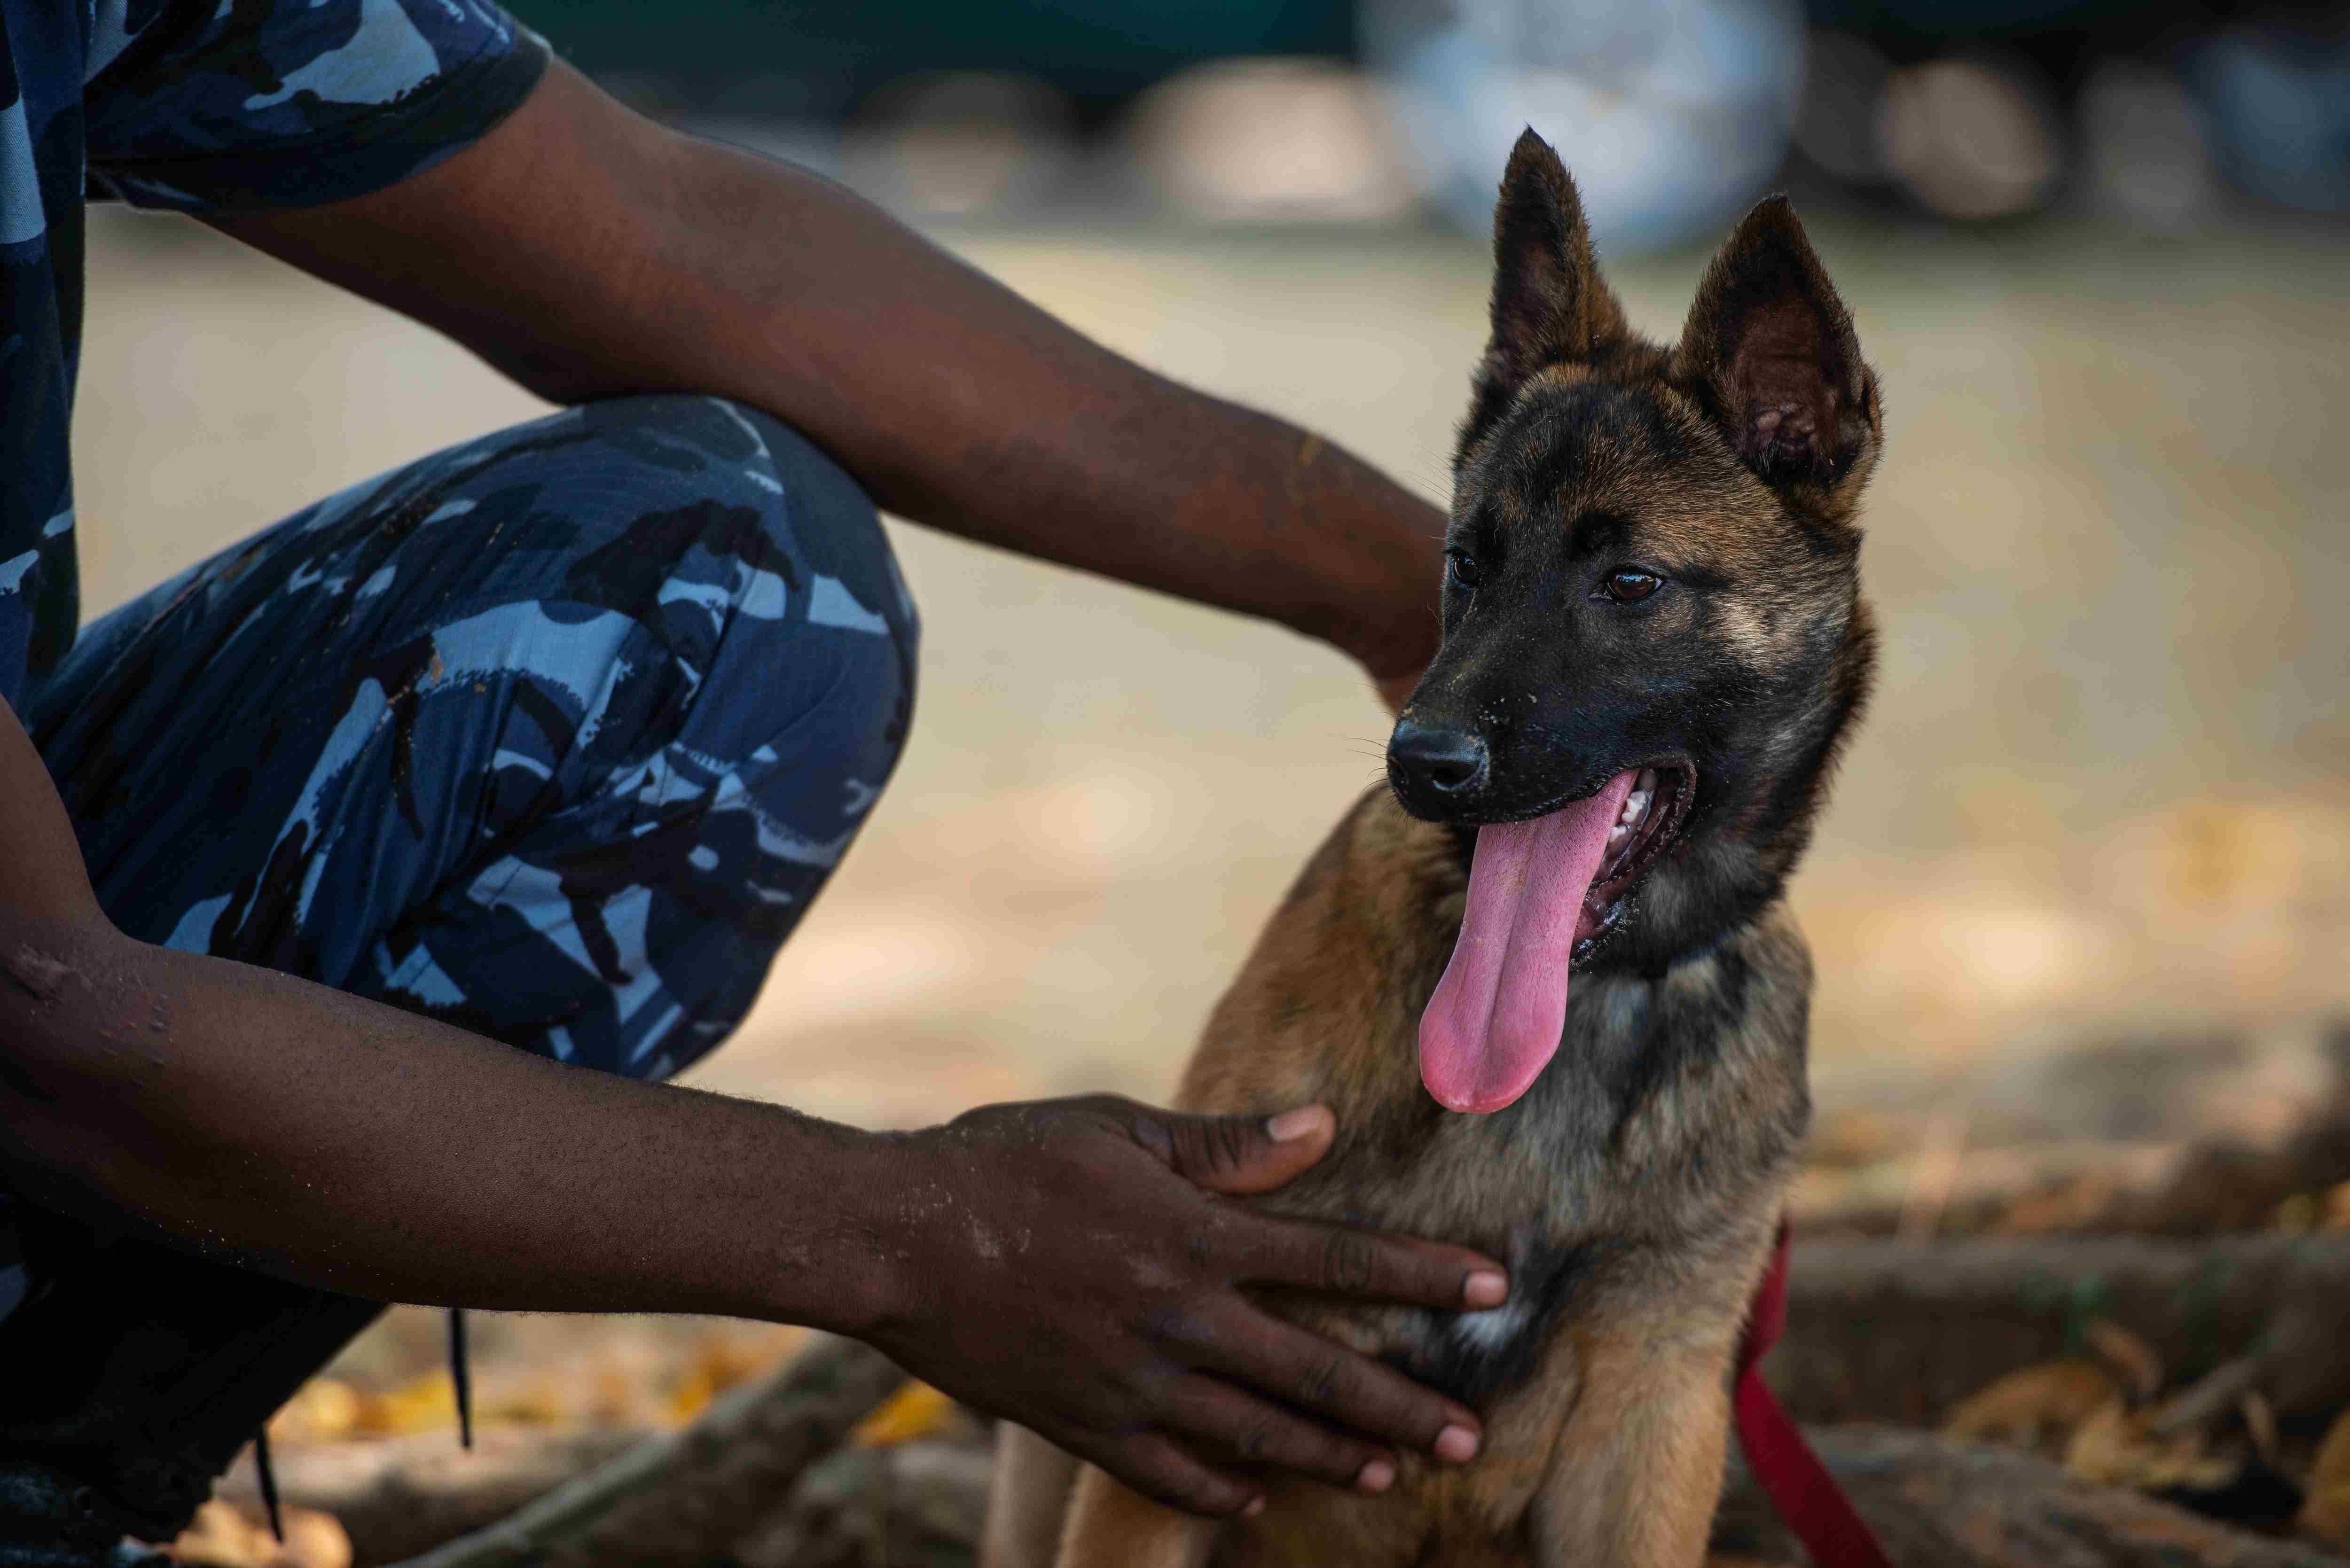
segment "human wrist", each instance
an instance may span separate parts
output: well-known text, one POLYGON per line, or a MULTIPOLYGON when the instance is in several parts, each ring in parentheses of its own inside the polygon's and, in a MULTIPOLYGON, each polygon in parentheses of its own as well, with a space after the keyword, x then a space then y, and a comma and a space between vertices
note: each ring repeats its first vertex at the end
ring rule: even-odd
POLYGON ((871 1342, 904 1316, 929 1251, 915 1232, 915 1209, 906 1196, 924 1185, 923 1159, 913 1134, 879 1132, 823 1126, 827 1147, 807 1172, 806 1222, 780 1251, 780 1265, 771 1270, 754 1314, 772 1321, 799 1324, 871 1342))
POLYGON ((1367 635, 1352 645, 1339 645, 1357 661, 1389 711, 1399 711, 1436 653, 1438 641, 1433 616, 1422 615, 1412 618, 1409 624, 1387 628, 1378 635, 1367 635))
POLYGON ((1437 600, 1446 521, 1441 512, 1367 469, 1348 497, 1357 520, 1349 534, 1346 602, 1338 607, 1326 639, 1360 665, 1372 681, 1382 688, 1423 670, 1434 656, 1441 632, 1437 600))

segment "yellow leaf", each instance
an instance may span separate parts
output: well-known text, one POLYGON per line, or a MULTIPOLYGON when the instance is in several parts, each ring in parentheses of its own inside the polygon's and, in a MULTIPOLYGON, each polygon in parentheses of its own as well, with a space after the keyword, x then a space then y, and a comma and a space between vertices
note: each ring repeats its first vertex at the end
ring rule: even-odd
POLYGON ((591 1420, 610 1424, 623 1424, 648 1419, 655 1401, 652 1393, 634 1367, 608 1356, 597 1362, 588 1371, 586 1410, 591 1420))
POLYGON ((264 1544, 274 1550, 275 1542, 226 1503, 214 1500, 204 1502, 182 1534, 167 1548, 167 1554, 176 1563, 213 1568, 260 1568, 265 1562, 264 1544))
POLYGON ((2338 1545, 2350 1545, 2350 1410, 2345 1410, 2332 1424, 2317 1449, 2307 1483, 2304 1505, 2297 1521, 2302 1531, 2338 1545))
POLYGON ((364 1428, 369 1435, 394 1436, 453 1426, 456 1418, 455 1387, 451 1374, 445 1369, 425 1374, 378 1397, 365 1417, 364 1428))
POLYGON ((187 1530, 165 1550, 172 1560, 189 1568, 350 1568, 354 1555, 348 1535, 334 1516, 316 1510, 290 1506, 282 1511, 286 1539, 281 1544, 265 1524, 215 1499, 203 1504, 187 1530))
POLYGON ((2118 1397, 2090 1415, 2074 1432, 2064 1453, 2064 1468, 2084 1479, 2117 1484, 2132 1484, 2144 1469, 2142 1435, 2118 1397))
POLYGON ((566 1378, 556 1372, 540 1371, 483 1393, 477 1399, 476 1417, 481 1425, 515 1425, 537 1428, 560 1428, 569 1425, 574 1417, 571 1394, 566 1378))
POLYGON ((2265 1463, 2276 1464, 2280 1447, 2280 1434, 2273 1408, 2267 1397, 2256 1388, 2243 1394, 2239 1401, 2239 1408, 2248 1435, 2256 1452, 2265 1463))
POLYGON ((944 1426, 954 1410, 951 1397, 921 1382, 910 1380, 866 1417, 850 1433, 853 1445, 865 1449, 893 1447, 935 1433, 944 1426))
POLYGON ((2109 1401, 2117 1405, 2124 1391, 2116 1376, 2099 1361, 2077 1356, 2038 1364, 2012 1371, 1960 1403, 1945 1418, 1940 1428, 1942 1436, 1960 1440, 1990 1441, 2033 1449, 2062 1442, 2109 1401))
POLYGON ((317 1377, 305 1384, 266 1425, 272 1441, 287 1444, 338 1441, 350 1438, 361 1428, 368 1416, 369 1399, 350 1384, 330 1377, 317 1377))
POLYGON ((317 1510, 287 1507, 283 1515, 286 1538, 274 1568, 352 1568, 353 1548, 347 1532, 333 1515, 317 1510))
POLYGON ((716 1384, 706 1368, 697 1364, 687 1367, 670 1389, 666 1401, 666 1414, 673 1422, 681 1423, 691 1420, 708 1406, 718 1391, 716 1384))
POLYGON ((2132 1415, 2118 1399, 2092 1414, 2075 1432, 2064 1455, 2064 1468, 2084 1480, 2145 1490, 2187 1487, 2206 1490, 2222 1488, 2241 1471, 2241 1455, 2211 1452, 2203 1431, 2193 1428, 2165 1434, 2153 1430, 2152 1412, 2132 1415))
POLYGON ((2322 1217, 2319 1196, 2309 1193, 2292 1193, 2277 1203, 2268 1217, 2268 1229, 2290 1234, 2300 1234, 2315 1228, 2322 1217))
POLYGON ((2139 1403, 2152 1398, 2164 1382, 2164 1367, 2159 1355, 2146 1340, 2114 1321, 2101 1318, 2090 1324, 2085 1334, 2086 1342, 2098 1357, 2126 1378, 2131 1393, 2139 1403))
POLYGON ((805 1331, 788 1329, 751 1332, 722 1331, 704 1335, 696 1345, 692 1356, 677 1373, 667 1395, 666 1408, 671 1417, 680 1422, 694 1417, 717 1396, 772 1370, 805 1340, 805 1331))

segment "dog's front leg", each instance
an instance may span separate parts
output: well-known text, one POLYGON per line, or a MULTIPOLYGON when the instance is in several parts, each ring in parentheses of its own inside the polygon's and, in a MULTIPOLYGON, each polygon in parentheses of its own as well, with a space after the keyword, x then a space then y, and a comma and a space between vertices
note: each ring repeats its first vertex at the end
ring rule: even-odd
POLYGON ((1204 1568, 1218 1526, 1215 1521, 1193 1517, 1141 1497, 1095 1467, 1086 1466, 1080 1473, 1072 1498, 1056 1568, 1204 1568))
POLYGON ((1703 1561, 1722 1480, 1731 1407, 1725 1385, 1735 1325, 1688 1338, 1627 1324, 1596 1324, 1575 1335, 1583 1385, 1532 1511, 1536 1561, 1544 1568, 1697 1568, 1703 1561))
POLYGON ((1032 1431, 1006 1420, 999 1428, 985 1521, 979 1556, 980 1568, 1053 1568, 1079 1467, 1076 1459, 1032 1431))

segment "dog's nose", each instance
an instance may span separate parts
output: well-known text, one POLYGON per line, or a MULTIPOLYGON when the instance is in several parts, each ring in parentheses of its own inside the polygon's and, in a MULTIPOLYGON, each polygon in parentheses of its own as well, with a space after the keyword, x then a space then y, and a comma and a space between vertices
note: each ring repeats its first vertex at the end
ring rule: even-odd
POLYGON ((1429 788, 1446 795, 1474 788, 1484 781, 1489 768, 1489 750, 1483 738, 1468 731, 1427 724, 1407 718, 1399 722, 1388 747, 1390 761, 1429 788))

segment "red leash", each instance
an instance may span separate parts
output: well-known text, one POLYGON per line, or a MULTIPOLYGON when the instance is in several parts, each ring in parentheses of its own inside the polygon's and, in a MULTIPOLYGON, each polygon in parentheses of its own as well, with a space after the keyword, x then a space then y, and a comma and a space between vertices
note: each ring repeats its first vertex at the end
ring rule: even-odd
POLYGON ((1739 1370, 1733 1396, 1733 1417, 1747 1463, 1772 1505, 1803 1544, 1814 1568, 1892 1568, 1883 1548, 1763 1381, 1758 1365, 1781 1336, 1785 1324, 1790 1231, 1783 1218, 1770 1264, 1757 1289, 1739 1355, 1739 1370))

